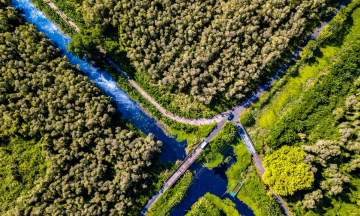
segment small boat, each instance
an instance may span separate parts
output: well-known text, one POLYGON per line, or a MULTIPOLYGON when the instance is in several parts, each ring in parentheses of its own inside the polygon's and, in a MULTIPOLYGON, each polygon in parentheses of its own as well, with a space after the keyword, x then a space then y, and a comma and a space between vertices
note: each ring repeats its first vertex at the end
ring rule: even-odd
POLYGON ((229 194, 233 197, 235 197, 243 185, 240 181, 238 181, 229 194))

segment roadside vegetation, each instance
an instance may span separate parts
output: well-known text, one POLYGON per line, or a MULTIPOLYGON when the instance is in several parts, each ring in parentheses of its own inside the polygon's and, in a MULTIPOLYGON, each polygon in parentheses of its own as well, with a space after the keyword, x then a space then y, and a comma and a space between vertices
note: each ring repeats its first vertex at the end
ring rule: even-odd
POLYGON ((283 215, 281 208, 274 196, 269 192, 257 173, 255 165, 252 165, 250 169, 247 174, 246 180, 243 180, 243 186, 237 195, 238 199, 248 205, 253 211, 256 216, 266 216, 270 215, 278 216, 283 215))
MULTIPOLYGON (((290 157, 282 148, 291 148, 302 149, 303 162, 307 164, 314 175, 314 180, 310 187, 294 191, 293 195, 284 196, 291 211, 297 215, 355 215, 360 214, 359 209, 359 152, 358 138, 359 134, 358 121, 359 111, 360 63, 360 1, 354 0, 333 19, 316 40, 309 44, 301 54, 302 59, 290 68, 287 74, 278 82, 252 107, 242 114, 241 121, 244 125, 256 144, 256 149, 265 155, 265 161, 269 158, 273 159, 290 157)), ((266 182, 272 187, 277 184, 289 185, 292 179, 274 175, 273 182, 266 182)), ((267 171, 272 168, 268 166, 267 171)))
POLYGON ((314 176, 310 169, 310 166, 304 162, 304 158, 306 154, 300 147, 295 147, 283 146, 283 147, 269 155, 264 158, 264 167, 266 171, 263 177, 265 183, 277 194, 283 196, 289 195, 293 195, 296 191, 304 189, 310 189, 314 180, 314 176))
POLYGON ((10 1, 0 1, 0 8, 0 117, 1 121, 0 132, 0 215, 53 214, 83 214, 87 215, 116 214, 137 215, 141 208, 153 194, 160 189, 159 184, 166 177, 164 171, 172 164, 163 164, 156 160, 160 154, 162 144, 151 134, 147 137, 128 121, 120 119, 121 113, 117 112, 109 97, 105 96, 101 90, 75 67, 70 64, 65 57, 60 57, 60 52, 44 34, 37 31, 35 26, 25 22, 10 5, 10 1))
POLYGON ((236 162, 226 171, 226 175, 228 178, 228 190, 231 190, 235 184, 240 181, 244 184, 237 195, 237 198, 244 203, 249 206, 256 216, 282 215, 282 212, 280 206, 261 180, 256 171, 256 166, 252 163, 251 159, 251 155, 242 141, 241 138, 238 137, 229 145, 234 148, 234 152, 236 156, 236 162))
POLYGON ((246 178, 248 171, 248 169, 252 162, 252 157, 250 153, 248 151, 246 147, 240 137, 237 136, 236 138, 230 145, 234 150, 233 149, 235 156, 236 154, 236 162, 233 164, 231 166, 226 172, 226 176, 228 177, 228 189, 232 189, 232 188, 238 181, 242 181, 243 182, 246 178))
MULTIPOLYGON (((226 172, 226 175, 228 179, 228 183, 227 187, 230 191, 239 180, 244 184, 237 195, 237 198, 244 203, 249 206, 256 216, 282 215, 282 212, 280 206, 277 202, 274 197, 268 189, 261 180, 256 171, 256 166, 252 163, 251 158, 252 158, 246 147, 243 143, 240 137, 237 136, 231 143, 229 143, 228 147, 218 154, 217 158, 211 163, 204 165, 210 168, 216 167, 227 160, 223 154, 230 148, 232 148, 236 158, 236 162, 231 165, 226 172)), ((207 201, 200 198, 198 202, 192 207, 199 205, 194 212, 202 212, 199 210, 200 206, 210 205, 207 201)))
POLYGON ((160 197, 149 210, 147 214, 147 215, 152 216, 165 215, 169 215, 172 208, 178 204, 186 195, 187 189, 190 187, 193 175, 190 171, 186 171, 186 173, 176 182, 174 186, 170 188, 163 194, 160 197))
POLYGON ((231 121, 227 121, 224 125, 221 131, 210 141, 208 145, 200 154, 197 160, 197 161, 201 161, 205 163, 210 163, 214 161, 218 157, 219 151, 220 150, 227 144, 234 140, 236 136, 236 131, 237 133, 236 127, 231 121))
POLYGON ((212 216, 240 216, 240 215, 237 210, 236 211, 235 205, 231 200, 227 198, 225 199, 221 199, 218 197, 209 193, 206 193, 203 197, 199 198, 199 200, 192 205, 191 210, 185 215, 188 216, 205 216, 203 215, 212 216))

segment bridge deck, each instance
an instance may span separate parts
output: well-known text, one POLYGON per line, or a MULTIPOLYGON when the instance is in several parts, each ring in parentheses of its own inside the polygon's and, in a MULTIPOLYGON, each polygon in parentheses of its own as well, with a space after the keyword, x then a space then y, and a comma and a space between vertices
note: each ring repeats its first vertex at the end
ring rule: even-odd
POLYGON ((167 188, 172 186, 186 171, 195 161, 203 150, 200 146, 201 146, 202 142, 196 147, 196 149, 191 152, 184 160, 180 166, 175 170, 165 182, 165 187, 167 188))
POLYGON ((255 162, 258 169, 262 176, 265 172, 265 170, 261 161, 255 150, 254 146, 250 138, 241 124, 237 124, 238 132, 245 145, 249 152, 250 153, 251 153, 253 157, 255 162))

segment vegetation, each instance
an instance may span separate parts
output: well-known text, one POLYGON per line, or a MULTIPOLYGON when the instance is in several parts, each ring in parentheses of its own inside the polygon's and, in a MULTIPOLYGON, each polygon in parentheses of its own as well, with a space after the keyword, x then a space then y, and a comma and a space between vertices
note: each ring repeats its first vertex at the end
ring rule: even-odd
POLYGON ((0 190, 4 193, 0 194, 0 213, 6 215, 55 214, 114 215, 119 214, 136 215, 154 191, 162 169, 154 160, 160 152, 162 143, 158 141, 151 135, 145 137, 131 123, 119 119, 120 115, 111 103, 110 98, 105 96, 98 87, 68 62, 66 58, 60 57, 60 53, 42 33, 37 32, 36 27, 23 21, 11 7, 6 7, 11 3, 2 1, 0 5, 1 22, 0 29, 0 98, 0 116, 2 124, 0 126, 0 153, 2 159, 0 165, 0 190))
POLYGON ((358 156, 356 144, 358 135, 357 122, 358 115, 355 107, 358 102, 360 51, 359 31, 360 27, 360 1, 354 0, 348 6, 341 10, 340 14, 332 21, 323 33, 304 51, 311 54, 302 53, 302 60, 291 68, 285 78, 278 83, 248 111, 254 118, 254 123, 246 128, 252 137, 256 136, 257 150, 266 152, 270 156, 286 145, 305 150, 304 162, 308 164, 314 176, 314 181, 311 190, 302 190, 285 197, 291 211, 298 215, 354 215, 359 214, 359 169, 357 160, 358 156))
POLYGON ((192 178, 192 174, 190 171, 186 171, 186 173, 177 181, 175 185, 167 190, 154 204, 150 209, 147 214, 147 215, 152 216, 165 215, 169 215, 170 212, 172 208, 178 204, 186 195, 187 189, 190 187, 192 178))
POLYGON ((238 199, 248 205, 254 212, 255 216, 265 216, 270 215, 272 216, 283 215, 282 211, 280 206, 275 199, 275 198, 271 193, 267 192, 266 188, 257 174, 255 168, 250 170, 250 171, 245 181, 243 181, 243 186, 237 195, 238 199))
POLYGON ((251 208, 256 216, 278 215, 282 215, 280 207, 276 200, 274 198, 272 194, 266 192, 266 188, 256 172, 256 168, 252 164, 251 159, 251 155, 242 141, 238 136, 233 142, 229 145, 234 148, 234 152, 237 158, 236 163, 232 164, 230 168, 226 171, 226 175, 228 178, 228 190, 232 189, 235 184, 240 180, 243 184, 243 185, 237 196, 238 199, 243 202, 251 208))
POLYGON ((46 14, 61 28, 64 33, 68 33, 68 34, 72 35, 76 33, 74 29, 65 21, 48 5, 42 0, 32 0, 32 1, 35 5, 35 6, 39 8, 46 14))
POLYGON ((230 168, 226 171, 226 175, 228 178, 228 189, 232 189, 232 188, 238 181, 242 181, 246 179, 246 175, 248 171, 248 169, 251 164, 251 155, 242 141, 241 138, 237 137, 230 145, 234 148, 234 152, 236 156, 236 163, 232 164, 230 168))
POLYGON ((241 216, 235 208, 235 205, 231 200, 227 198, 223 200, 216 196, 208 193, 206 193, 203 197, 199 198, 199 200, 192 205, 191 210, 185 215, 188 216, 205 216, 203 215, 212 216, 241 216))
POLYGON ((16 204, 16 200, 18 197, 26 195, 27 192, 33 188, 38 180, 46 175, 46 171, 48 167, 48 163, 46 163, 46 153, 43 149, 40 142, 36 143, 36 139, 25 140, 18 138, 12 138, 5 143, 2 143, 0 147, 0 181, 1 179, 0 188, 0 203, 1 209, 6 210, 13 208, 16 204))
POLYGON ((305 164, 304 160, 305 152, 299 147, 294 147, 284 146, 270 155, 267 155, 264 159, 264 167, 266 171, 263 176, 264 182, 270 186, 276 194, 285 196, 294 194, 294 192, 299 190, 306 189, 311 187, 314 180, 314 176, 310 169, 309 165, 305 164))
POLYGON ((236 127, 232 122, 228 121, 224 125, 222 130, 210 141, 208 145, 200 154, 197 160, 201 161, 210 162, 216 157, 218 152, 224 145, 229 143, 235 138, 236 134, 236 127))
POLYGON ((72 43, 72 48, 81 47, 81 52, 92 53, 96 46, 82 46, 87 40, 100 39, 102 48, 115 60, 154 98, 171 113, 187 117, 208 117, 227 108, 253 89, 263 77, 268 76, 273 69, 283 62, 283 57, 306 37, 312 27, 321 19, 332 10, 330 7, 341 1, 335 0, 330 0, 299 2, 288 1, 279 3, 267 3, 263 1, 239 3, 234 0, 229 2, 221 1, 193 1, 185 3, 179 2, 144 1, 140 4, 135 1, 115 0, 107 2, 54 0, 55 4, 64 11, 82 28, 82 37, 77 37, 72 43), (77 14, 67 8, 76 8, 83 16, 81 21, 77 14), (232 67, 225 67, 220 65, 232 65, 232 67), (149 22, 142 22, 145 18, 149 22))

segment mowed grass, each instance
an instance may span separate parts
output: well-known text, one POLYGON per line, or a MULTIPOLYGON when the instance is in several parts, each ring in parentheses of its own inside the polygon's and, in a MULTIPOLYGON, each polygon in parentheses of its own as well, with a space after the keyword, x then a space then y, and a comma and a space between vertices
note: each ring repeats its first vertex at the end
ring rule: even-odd
MULTIPOLYGON (((309 62, 304 62, 298 59, 296 64, 290 67, 283 77, 276 81, 269 91, 268 91, 246 112, 251 112, 252 116, 254 116, 255 122, 253 126, 246 128, 249 134, 252 138, 257 150, 261 152, 263 151, 262 146, 266 133, 281 117, 285 113, 296 103, 301 100, 301 95, 310 88, 311 88, 322 75, 327 73, 330 66, 336 61, 343 50, 360 37, 360 8, 356 8, 347 22, 346 30, 343 34, 333 40, 327 42, 325 46, 316 51, 314 60, 309 62)), ((241 112, 240 116, 244 114, 241 112)))

